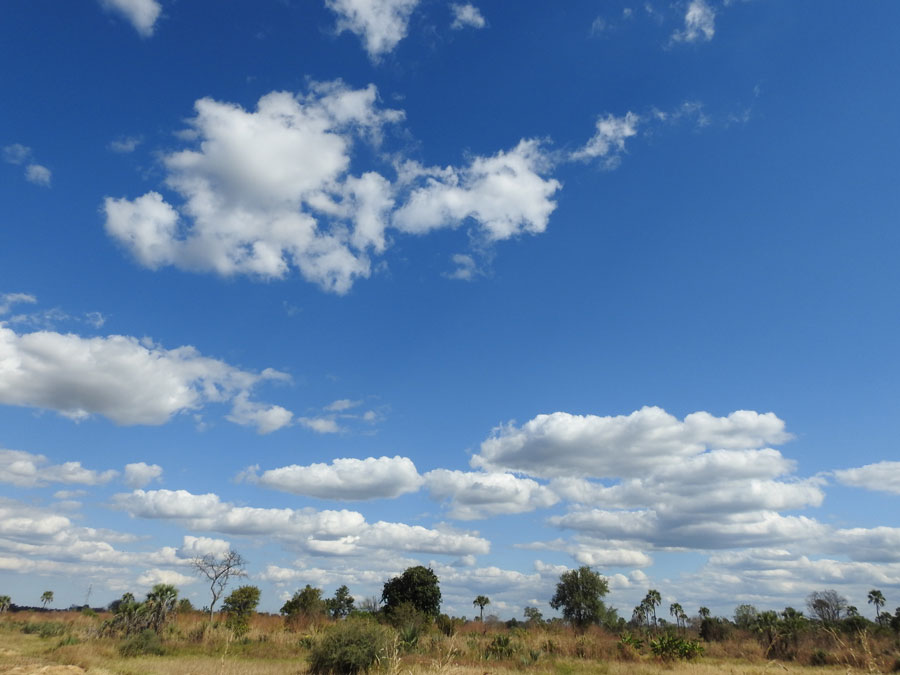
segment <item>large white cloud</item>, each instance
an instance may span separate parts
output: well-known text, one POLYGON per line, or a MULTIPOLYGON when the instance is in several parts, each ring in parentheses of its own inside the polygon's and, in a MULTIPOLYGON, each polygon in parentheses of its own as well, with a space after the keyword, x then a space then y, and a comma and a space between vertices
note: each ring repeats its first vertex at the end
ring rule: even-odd
MULTIPOLYGON (((241 370, 222 361, 203 356, 193 347, 185 346, 169 350, 149 341, 118 335, 88 338, 49 331, 18 334, 0 322, 0 403, 49 409, 76 420, 95 414, 101 415, 120 425, 161 425, 178 413, 199 409, 209 403, 232 403, 236 408, 231 419, 240 423, 258 424, 261 431, 270 431, 278 427, 268 419, 240 416, 240 406, 252 388, 264 380, 284 380, 286 375, 270 369, 257 373, 241 370)), ((279 418, 285 423, 286 414, 279 418)))
POLYGON ((269 536, 280 540, 283 544, 323 555, 371 554, 372 550, 435 553, 455 556, 487 553, 490 548, 489 541, 475 534, 446 529, 433 529, 401 523, 384 522, 368 523, 362 514, 348 510, 330 510, 240 507, 222 500, 215 494, 196 495, 184 490, 137 490, 130 493, 123 493, 113 496, 113 504, 135 517, 175 520, 192 530, 208 531, 236 535, 269 536))
POLYGON ((370 457, 365 459, 345 458, 336 458, 330 464, 318 463, 304 466, 293 465, 267 470, 253 480, 261 486, 322 499, 349 500, 362 500, 380 498, 391 498, 418 490, 423 482, 410 458, 397 456, 393 457, 384 456, 379 458, 370 457))
POLYGON ((406 35, 410 16, 420 0, 325 0, 326 6, 338 15, 337 30, 341 32, 348 30, 360 37, 369 55, 373 60, 377 60, 384 54, 393 50, 406 35))
POLYGON ((121 15, 128 20, 139 34, 145 37, 151 36, 154 31, 155 24, 163 9, 157 0, 100 0, 104 7, 121 15))
POLYGON ((118 472, 114 470, 99 471, 86 469, 77 460, 54 465, 44 456, 23 451, 0 449, 0 481, 26 487, 42 486, 48 483, 61 483, 95 485, 107 482, 116 476, 118 472))
POLYGON ((687 415, 682 422, 659 407, 645 407, 628 415, 611 416, 577 415, 561 412, 539 415, 519 427, 512 423, 498 427, 481 445, 481 452, 473 457, 471 464, 478 468, 515 471, 541 477, 575 476, 586 477, 620 477, 639 476, 663 463, 670 464, 701 454, 705 449, 747 449, 790 440, 784 429, 784 422, 772 413, 761 414, 753 411, 736 411, 725 417, 716 417, 706 412, 697 412, 687 415))
POLYGON ((551 506, 560 500, 552 491, 533 480, 519 477, 506 473, 467 472, 438 469, 427 473, 425 479, 432 498, 447 502, 449 506, 449 515, 454 518, 467 520, 483 518, 495 515, 520 513, 551 506))
POLYGON ((543 232, 556 203, 550 200, 560 183, 539 175, 551 168, 538 142, 523 140, 515 148, 487 157, 473 157, 468 167, 427 168, 413 162, 397 161, 398 178, 393 182, 371 169, 351 174, 352 149, 361 140, 378 143, 386 125, 403 120, 403 112, 380 108, 374 85, 355 90, 339 82, 313 84, 306 96, 275 91, 260 98, 254 111, 205 98, 196 101, 190 132, 197 145, 164 156, 167 186, 181 197, 183 204, 179 209, 154 190, 134 199, 108 197, 105 201, 106 229, 146 267, 171 266, 226 275, 244 274, 265 279, 284 278, 294 267, 308 280, 331 292, 346 293, 357 279, 371 275, 371 257, 383 253, 389 245, 388 228, 413 233, 456 227, 468 219, 487 243, 521 234, 543 232))

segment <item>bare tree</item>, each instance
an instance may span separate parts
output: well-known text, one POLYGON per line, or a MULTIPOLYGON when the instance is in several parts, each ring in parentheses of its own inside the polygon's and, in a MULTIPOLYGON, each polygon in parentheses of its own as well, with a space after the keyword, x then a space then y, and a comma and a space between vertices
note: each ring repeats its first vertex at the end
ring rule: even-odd
POLYGON ((212 599, 209 608, 209 621, 212 622, 215 604, 224 591, 231 577, 244 577, 248 576, 244 569, 246 562, 238 552, 230 550, 220 557, 211 554, 207 554, 193 558, 191 564, 196 573, 207 578, 211 583, 210 588, 212 599))

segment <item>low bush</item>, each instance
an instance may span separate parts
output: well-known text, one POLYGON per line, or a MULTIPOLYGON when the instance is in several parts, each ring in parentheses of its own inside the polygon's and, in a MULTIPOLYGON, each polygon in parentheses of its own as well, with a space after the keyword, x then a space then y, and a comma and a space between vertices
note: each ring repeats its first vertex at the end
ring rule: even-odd
POLYGON ((654 655, 664 661, 685 660, 691 660, 700 656, 703 652, 703 647, 697 642, 683 639, 671 633, 666 633, 650 641, 650 648, 654 655))
POLYGON ((157 633, 151 629, 145 629, 145 630, 130 637, 119 647, 119 654, 125 657, 133 657, 143 655, 163 655, 165 650, 157 633))
POLYGON ((25 624, 22 628, 22 632, 26 634, 36 634, 43 638, 57 637, 62 635, 66 632, 66 628, 65 624, 58 622, 47 621, 43 622, 30 622, 25 624))
POLYGON ((312 645, 309 658, 309 672, 315 675, 354 675, 367 672, 386 656, 395 636, 389 628, 368 620, 351 618, 330 627, 312 645))

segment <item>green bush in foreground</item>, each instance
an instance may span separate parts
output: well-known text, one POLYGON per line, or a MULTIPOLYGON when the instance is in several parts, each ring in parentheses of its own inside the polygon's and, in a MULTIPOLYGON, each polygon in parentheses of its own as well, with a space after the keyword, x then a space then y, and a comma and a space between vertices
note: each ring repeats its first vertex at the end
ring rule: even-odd
POLYGON ((134 635, 126 640, 119 648, 119 653, 125 657, 133 657, 143 655, 160 655, 164 654, 164 648, 157 633, 151 629, 146 629, 139 633, 134 635))
POLYGON ((700 656, 704 651, 702 646, 697 642, 683 639, 671 633, 666 633, 650 641, 650 647, 653 654, 664 661, 673 661, 678 659, 687 660, 691 660, 700 656))
POLYGON ((329 628, 312 646, 309 661, 309 672, 315 675, 354 675, 367 672, 378 663, 379 659, 386 655, 394 639, 391 629, 369 620, 351 618, 329 628))

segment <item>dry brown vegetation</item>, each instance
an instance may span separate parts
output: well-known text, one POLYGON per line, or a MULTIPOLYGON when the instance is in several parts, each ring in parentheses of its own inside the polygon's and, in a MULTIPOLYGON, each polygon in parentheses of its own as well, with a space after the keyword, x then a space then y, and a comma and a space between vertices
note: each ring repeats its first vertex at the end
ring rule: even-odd
MULTIPOLYGON (((693 673, 698 675, 715 674, 891 672, 898 668, 900 657, 896 638, 890 630, 861 631, 854 634, 816 628, 800 635, 787 658, 771 660, 755 634, 736 630, 720 642, 703 642, 704 654, 693 662, 666 662, 653 655, 647 645, 654 635, 634 634, 643 643, 635 647, 618 635, 596 627, 581 634, 561 625, 507 628, 503 623, 468 622, 449 636, 432 627, 419 635, 413 643, 405 642, 404 630, 392 631, 393 643, 381 656, 376 670, 387 675, 430 673, 437 675, 500 675, 523 672, 544 675, 693 673)), ((255 675, 307 673, 310 646, 333 626, 336 631, 341 626, 325 620, 305 623, 288 630, 281 616, 254 615, 248 634, 239 640, 221 624, 208 625, 205 615, 194 612, 180 615, 161 632, 163 654, 123 657, 120 652, 124 637, 101 637, 99 628, 108 615, 89 616, 71 610, 67 612, 19 612, 0 615, 0 673, 12 675, 137 674, 255 675)), ((683 635, 690 640, 698 637, 689 629, 683 635)))

